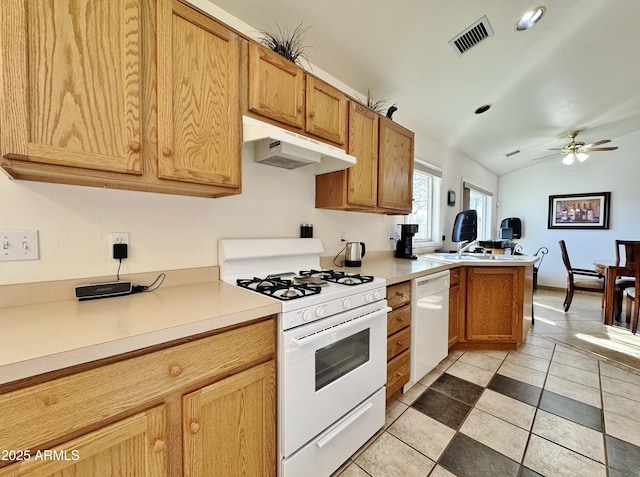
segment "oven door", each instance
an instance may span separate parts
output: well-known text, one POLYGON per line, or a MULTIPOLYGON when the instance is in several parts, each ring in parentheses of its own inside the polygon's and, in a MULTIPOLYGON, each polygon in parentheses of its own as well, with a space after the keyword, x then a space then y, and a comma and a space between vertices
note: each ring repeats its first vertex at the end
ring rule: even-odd
POLYGON ((384 300, 283 332, 280 353, 281 365, 280 382, 281 450, 283 457, 287 457, 330 426, 385 384, 386 380, 386 349, 387 307, 384 300))

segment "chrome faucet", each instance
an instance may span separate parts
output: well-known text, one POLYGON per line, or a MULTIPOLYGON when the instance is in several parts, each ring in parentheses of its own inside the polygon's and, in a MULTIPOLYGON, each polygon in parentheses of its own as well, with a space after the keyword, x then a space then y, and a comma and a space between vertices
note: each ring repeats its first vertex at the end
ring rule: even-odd
MULTIPOLYGON (((466 241, 458 242, 457 245, 457 258, 461 258, 462 253, 466 252, 468 250, 474 245, 475 245, 477 241, 473 240, 474 241, 466 241)), ((486 254, 486 250, 483 249, 483 254, 486 254)))

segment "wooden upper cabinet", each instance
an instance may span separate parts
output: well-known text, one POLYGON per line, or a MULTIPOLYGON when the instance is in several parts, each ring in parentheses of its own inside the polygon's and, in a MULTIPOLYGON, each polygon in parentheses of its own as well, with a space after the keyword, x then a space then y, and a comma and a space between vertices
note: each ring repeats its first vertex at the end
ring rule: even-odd
POLYGON ((307 74, 306 77, 306 117, 305 130, 309 133, 328 140, 334 143, 341 145, 345 145, 347 107, 347 99, 344 93, 330 85, 307 74))
POLYGON ((209 18, 176 1, 162 0, 158 6, 157 60, 158 64, 158 176, 162 178, 234 188, 240 187, 241 171, 241 63, 241 37, 209 18))
POLYGON ((409 214, 412 208, 414 133, 352 100, 349 104, 347 152, 357 157, 357 164, 345 170, 316 176, 316 207, 390 214, 409 214))
POLYGON ((373 207, 377 206, 378 152, 378 129, 379 117, 377 113, 351 100, 349 104, 348 153, 358 158, 356 164, 345 171, 347 175, 347 199, 349 204, 373 207))
POLYGON ((385 209, 391 209, 398 213, 410 213, 412 209, 413 163, 414 145, 414 133, 386 118, 380 117, 380 123, 378 169, 378 206, 385 209))
POLYGON ((304 129, 305 106, 304 70, 276 53, 254 42, 250 42, 249 51, 249 86, 248 109, 252 112, 298 129, 304 129))
POLYGON ((80 167, 94 170, 138 174, 142 172, 141 149, 141 11, 140 0, 63 0, 47 1, 3 0, 0 7, 2 66, 0 77, 2 104, 0 113, 1 153, 4 157, 40 163, 80 167))

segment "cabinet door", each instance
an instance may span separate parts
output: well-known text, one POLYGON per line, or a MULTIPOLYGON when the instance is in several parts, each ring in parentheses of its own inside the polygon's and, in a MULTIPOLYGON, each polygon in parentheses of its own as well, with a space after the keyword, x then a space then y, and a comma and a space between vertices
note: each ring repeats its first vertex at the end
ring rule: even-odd
POLYGON ((158 54, 158 175, 163 178, 235 188, 240 187, 241 161, 241 84, 240 64, 241 40, 239 36, 211 19, 174 0, 161 0, 158 6, 157 50, 158 54))
POLYGON ((183 400, 184 476, 275 476, 276 470, 275 425, 275 362, 271 361, 237 374, 185 396, 183 400))
POLYGON ((466 314, 466 339, 470 341, 476 340, 491 341, 517 341, 518 324, 522 322, 523 302, 523 267, 467 267, 466 314))
POLYGON ((255 113, 293 127, 301 129, 304 127, 305 109, 304 70, 274 52, 252 41, 249 48, 249 110, 255 113))
POLYGON ((49 1, 3 0, 0 7, 2 63, 0 81, 1 155, 8 158, 105 171, 142 174, 141 149, 141 89, 140 66, 141 30, 140 26, 141 10, 139 0, 61 0, 49 1))
POLYGON ((351 204, 374 207, 377 205, 378 157, 378 129, 379 115, 370 109, 351 101, 349 105, 348 153, 355 156, 357 160, 355 165, 347 169, 348 179, 347 201, 351 204))
POLYGON ((412 207, 413 163, 414 141, 414 134, 386 118, 380 118, 378 188, 378 207, 393 209, 398 213, 411 213, 412 207))
POLYGON ((99 475, 110 476, 153 477, 167 475, 166 429, 164 405, 136 415, 92 432, 54 448, 40 451, 31 451, 29 459, 0 470, 0 477, 95 476, 99 475))
POLYGON ((347 109, 347 99, 344 93, 324 82, 314 78, 310 75, 306 75, 306 125, 305 130, 309 133, 328 140, 336 144, 341 145, 345 145, 347 109))

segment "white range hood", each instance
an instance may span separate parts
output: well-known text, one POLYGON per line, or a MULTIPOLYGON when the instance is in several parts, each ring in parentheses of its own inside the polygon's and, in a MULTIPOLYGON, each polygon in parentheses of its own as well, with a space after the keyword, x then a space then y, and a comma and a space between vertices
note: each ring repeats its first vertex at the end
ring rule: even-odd
POLYGON ((356 163, 356 157, 348 154, 342 149, 322 142, 278 127, 250 117, 243 116, 243 142, 254 142, 254 161, 287 169, 304 167, 306 171, 316 174, 322 174, 348 168, 356 163))

